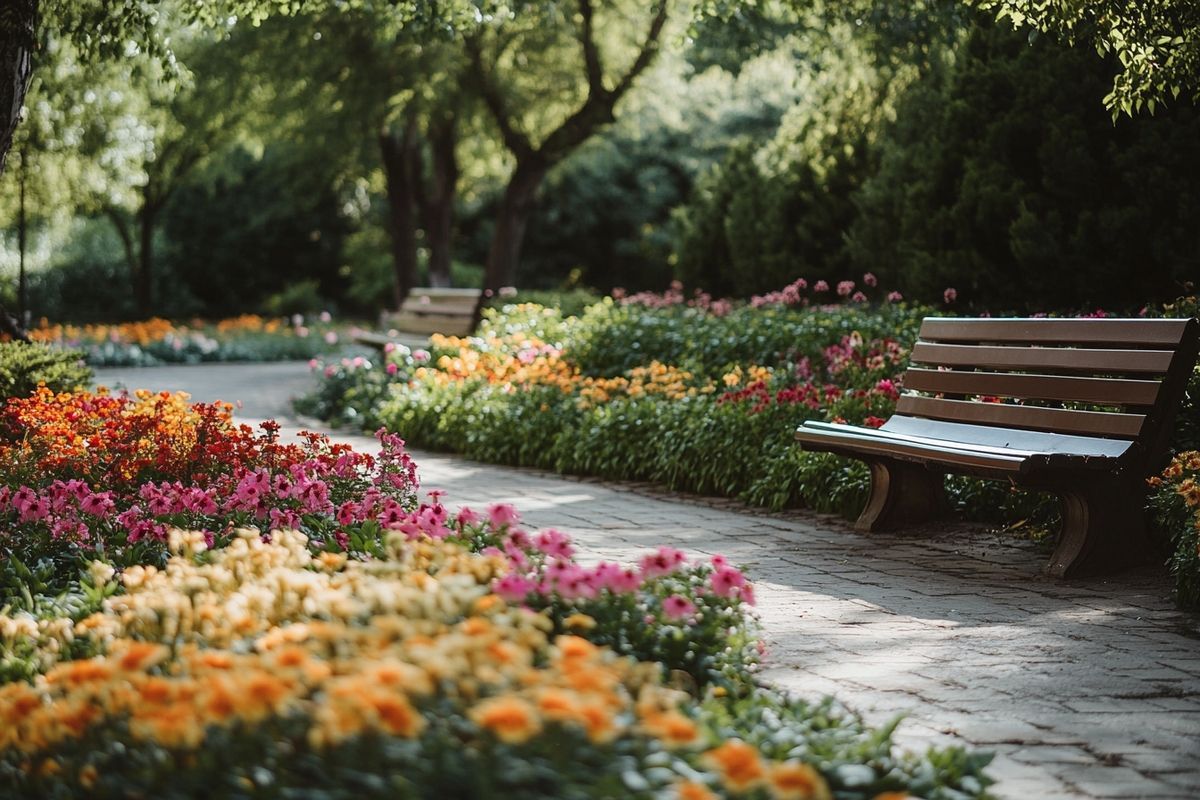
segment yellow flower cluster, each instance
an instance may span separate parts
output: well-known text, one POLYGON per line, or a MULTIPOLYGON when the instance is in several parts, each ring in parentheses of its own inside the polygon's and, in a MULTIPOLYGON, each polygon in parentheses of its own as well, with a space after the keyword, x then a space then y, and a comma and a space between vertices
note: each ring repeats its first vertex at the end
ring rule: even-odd
POLYGON ((608 402, 619 396, 636 398, 651 395, 674 399, 714 393, 717 386, 710 381, 698 381, 691 372, 655 361, 646 366, 632 369, 623 376, 608 378, 585 377, 557 351, 535 338, 521 333, 502 338, 470 339, 434 335, 432 343, 436 350, 455 350, 453 355, 442 355, 433 367, 421 367, 414 372, 414 380, 445 386, 469 380, 479 380, 502 385, 509 390, 525 387, 556 387, 565 395, 576 395, 581 408, 608 402))
POLYGON ((736 365, 732 370, 723 375, 722 382, 728 388, 733 388, 758 382, 768 382, 772 376, 773 370, 769 367, 751 365, 743 369, 741 365, 736 365))
MULTIPOLYGON (((202 534, 177 532, 171 534, 172 557, 165 568, 132 567, 117 578, 105 565, 93 565, 96 580, 121 580, 126 593, 108 598, 102 611, 69 628, 69 620, 52 621, 46 631, 29 619, 0 617, 6 635, 93 638, 104 655, 56 664, 51 653, 44 673, 32 684, 17 682, 0 687, 0 757, 16 753, 27 769, 47 776, 66 768, 45 753, 66 742, 81 739, 98 725, 114 726, 112 734, 185 751, 201 747, 210 728, 237 728, 252 736, 256 727, 285 716, 304 723, 308 745, 318 749, 341 745, 369 732, 413 740, 432 723, 433 699, 450 700, 484 737, 515 745, 572 729, 599 746, 624 736, 651 737, 666 748, 686 751, 712 782, 734 793, 762 786, 776 799, 825 800, 830 793, 819 773, 799 762, 772 763, 744 742, 719 740, 685 711, 686 694, 662 685, 659 665, 634 662, 572 634, 549 639, 549 617, 509 605, 487 589, 503 563, 444 542, 390 539, 387 559, 356 563, 339 554, 311 555, 300 533, 277 530, 268 542, 252 531, 241 532, 229 547, 206 554, 202 534)), ((99 778, 94 766, 82 766, 76 778, 85 786, 99 778)), ((571 627, 585 631, 595 622, 578 615, 571 627)))

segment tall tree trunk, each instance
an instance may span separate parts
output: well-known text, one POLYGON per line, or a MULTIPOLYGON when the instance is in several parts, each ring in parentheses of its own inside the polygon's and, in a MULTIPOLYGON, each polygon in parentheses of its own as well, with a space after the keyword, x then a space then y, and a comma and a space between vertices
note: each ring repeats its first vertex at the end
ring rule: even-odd
POLYGON ((0 9, 0 175, 3 174, 6 157, 12 145, 15 131, 20 119, 20 114, 33 72, 33 53, 36 46, 36 32, 38 16, 38 0, 6 0, 4 7, 0 9))
POLYGON ((380 134, 379 141, 385 176, 389 211, 388 224, 393 262, 393 302, 396 309, 400 307, 415 283, 417 268, 416 232, 417 228, 416 197, 416 182, 420 176, 415 171, 419 164, 418 136, 417 123, 414 116, 408 120, 401 134, 386 130, 380 134))
POLYGON ((28 224, 26 201, 26 188, 28 173, 28 153, 26 147, 21 147, 20 154, 19 198, 18 213, 18 241, 19 259, 18 282, 18 317, 22 325, 28 325, 29 314, 27 294, 27 280, 26 263, 28 224))
POLYGON ((447 287, 451 285, 451 243, 454 221, 454 210, 459 170, 456 153, 457 135, 455 114, 448 114, 430 126, 429 132, 431 171, 430 187, 423 197, 426 238, 429 249, 429 265, 430 285, 436 287, 447 287))
POLYGON ((139 315, 143 318, 149 318, 153 308, 153 286, 154 262, 153 239, 157 208, 149 196, 150 190, 148 185, 144 190, 142 207, 138 213, 139 235, 139 255, 135 280, 135 298, 139 315))
POLYGON ((498 211, 485 267, 484 290, 476 307, 476 320, 480 318, 485 301, 503 286, 513 285, 529 217, 532 210, 536 194, 550 166, 536 153, 523 160, 519 160, 507 186, 498 211))

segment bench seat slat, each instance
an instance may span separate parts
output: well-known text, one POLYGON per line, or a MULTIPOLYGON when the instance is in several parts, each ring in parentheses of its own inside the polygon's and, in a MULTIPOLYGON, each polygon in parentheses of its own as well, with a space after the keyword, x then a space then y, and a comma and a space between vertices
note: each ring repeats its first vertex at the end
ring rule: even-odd
POLYGON ((1113 461, 1111 456, 1092 454, 1050 453, 1000 446, 967 443, 959 440, 917 436, 884 429, 861 428, 842 424, 808 421, 803 426, 807 430, 836 432, 850 428, 858 436, 876 438, 883 441, 896 441, 934 448, 936 453, 946 448, 989 455, 1027 459, 1030 467, 1038 466, 1067 467, 1111 468, 1113 461))
POLYGON ((411 313, 419 315, 429 315, 438 314, 452 316, 473 316, 474 305, 462 305, 439 303, 424 303, 407 301, 402 305, 400 313, 411 313))
POLYGON ((1016 342, 1030 344, 1079 344, 1177 347, 1191 321, 1184 319, 1012 319, 992 318, 972 319, 950 318, 927 318, 923 322, 919 335, 921 340, 945 342, 1016 342))
POLYGON ((958 467, 1012 474, 1024 472, 1029 462, 1026 456, 1010 456, 945 446, 916 443, 876 435, 876 430, 845 425, 829 426, 845 430, 815 429, 806 425, 797 430, 796 439, 809 450, 827 450, 839 453, 858 453, 876 456, 886 456, 922 462, 948 463, 958 467))
POLYGON ((1023 451, 1091 457, 1121 458, 1130 452, 1134 445, 1131 441, 1080 436, 1047 432, 1015 429, 894 415, 880 429, 893 433, 919 437, 960 442, 966 445, 1005 448, 1023 451))
POLYGON ((1162 382, 1158 381, 1002 373, 936 370, 909 368, 904 379, 904 388, 928 392, 971 395, 993 395, 1003 397, 1116 405, 1153 406, 1162 382))
POLYGON ((1133 439, 1139 435, 1146 419, 1145 415, 1056 409, 996 403, 988 403, 930 398, 904 394, 897 403, 897 413, 934 419, 1054 432, 1133 439))
POLYGON ((1166 374, 1174 354, 1171 350, 1131 350, 1052 347, 1033 347, 944 344, 932 342, 918 342, 913 348, 910 359, 915 364, 957 367, 975 367, 993 369, 1058 371, 1081 373, 1146 374, 1166 374))

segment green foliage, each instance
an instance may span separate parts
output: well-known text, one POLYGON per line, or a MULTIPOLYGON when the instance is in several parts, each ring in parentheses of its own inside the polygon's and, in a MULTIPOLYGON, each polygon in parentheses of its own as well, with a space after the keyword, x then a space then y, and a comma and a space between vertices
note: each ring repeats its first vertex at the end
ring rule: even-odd
POLYGON ((1085 3, 1041 2, 1037 0, 967 0, 973 4, 994 12, 999 19, 1008 19, 1016 28, 1049 33, 1077 46, 1090 45, 1117 67, 1110 92, 1104 96, 1104 105, 1111 110, 1114 122, 1121 113, 1132 116, 1145 110, 1154 115, 1157 108, 1183 96, 1200 103, 1200 8, 1191 0, 1094 0, 1085 3))
POLYGON ((1195 219, 1200 219, 1200 193, 1190 178, 1200 167, 1200 112, 1189 107, 1113 126, 1099 106, 1089 102, 1103 78, 1103 66, 1092 54, 1043 39, 1032 44, 1003 26, 979 26, 951 63, 914 86, 898 106, 897 119, 882 142, 881 166, 854 198, 859 212, 848 233, 854 266, 877 271, 886 283, 898 283, 907 295, 933 299, 947 286, 957 287, 960 298, 981 309, 1031 311, 1059 309, 1129 308, 1130 298, 1168 298, 1199 269, 1195 219))
POLYGON ((1200 452, 1189 450, 1179 454, 1160 475, 1151 479, 1152 492, 1150 501, 1159 529, 1167 535, 1171 548, 1169 565, 1176 582, 1176 599, 1181 606, 1200 609, 1200 452))
POLYGON ((82 359, 83 354, 76 351, 66 351, 35 343, 13 342, 0 342, 0 397, 8 398, 28 396, 42 383, 55 392, 71 391, 84 388, 91 384, 92 372, 82 359))
POLYGON ((856 216, 852 194, 875 169, 874 141, 891 108, 892 97, 913 78, 913 69, 879 64, 853 25, 839 24, 801 40, 801 54, 798 60, 800 101, 785 114, 774 138, 764 144, 752 141, 731 150, 719 168, 704 177, 689 203, 676 212, 678 233, 676 274, 685 284, 719 295, 745 297, 787 284, 801 274, 811 280, 832 278, 845 274, 844 232, 856 216))
POLYGON ((177 284, 200 304, 207 316, 219 317, 262 310, 275 315, 321 310, 344 294, 344 282, 339 273, 342 240, 347 231, 347 222, 341 217, 337 195, 325 181, 330 177, 295 160, 295 152, 270 150, 259 160, 242 151, 225 158, 217 177, 180 188, 164 213, 164 230, 169 243, 168 259, 177 284))

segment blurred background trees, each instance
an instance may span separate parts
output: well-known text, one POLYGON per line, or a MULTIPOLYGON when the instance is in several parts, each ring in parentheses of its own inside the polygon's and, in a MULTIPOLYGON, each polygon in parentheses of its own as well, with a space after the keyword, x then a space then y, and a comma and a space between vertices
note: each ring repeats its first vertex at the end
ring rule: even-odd
MULTIPOLYGON (((503 6, 472 0, 401 7, 383 0, 281 4, 266 0, 223 0, 202 5, 136 2, 121 10, 91 0, 40 4, 29 87, 0 184, 0 302, 57 320, 306 312, 329 308, 366 316, 397 303, 415 284, 657 290, 674 278, 719 295, 746 296, 803 278, 835 281, 873 271, 889 289, 930 301, 954 285, 964 305, 996 311, 1117 308, 1173 297, 1200 274, 1200 151, 1195 8, 1177 0, 1139 4, 1135 19, 1123 0, 1081 5, 1079 13, 1022 0, 925 0, 908 4, 782 2, 525 0, 503 6)), ((11 15, 0 19, 0 45, 20 41, 11 15)))

